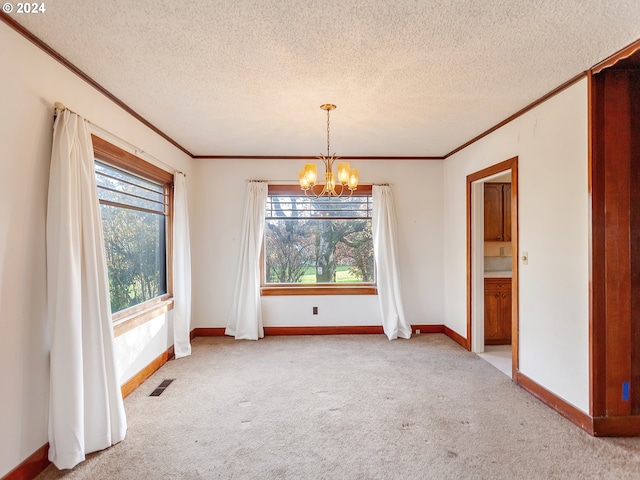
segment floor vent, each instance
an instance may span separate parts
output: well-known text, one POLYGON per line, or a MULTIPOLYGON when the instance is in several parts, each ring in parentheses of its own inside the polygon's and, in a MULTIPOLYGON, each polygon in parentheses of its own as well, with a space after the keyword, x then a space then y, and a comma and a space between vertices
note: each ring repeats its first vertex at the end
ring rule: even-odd
POLYGON ((161 395, 164 391, 174 380, 175 379, 166 379, 161 382, 161 384, 148 396, 154 396, 156 397, 161 395))

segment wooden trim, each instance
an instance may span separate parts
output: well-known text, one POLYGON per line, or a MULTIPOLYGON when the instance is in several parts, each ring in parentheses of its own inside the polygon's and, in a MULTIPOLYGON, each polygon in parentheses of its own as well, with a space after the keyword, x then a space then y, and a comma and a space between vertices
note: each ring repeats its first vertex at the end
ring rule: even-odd
POLYGON ((640 435, 640 416, 636 415, 630 416, 602 417, 593 417, 593 430, 592 435, 599 437, 634 437, 640 435))
MULTIPOLYGON (((136 112, 44 42, 8 15, 0 11, 0 19, 39 48, 101 93, 143 124, 193 159, 231 159, 298 160, 313 160, 318 158, 317 156, 265 155, 194 155, 189 151, 136 112)), ((574 84, 585 76, 587 72, 582 72, 542 97, 528 105, 501 122, 443 156, 342 156, 341 159, 350 160, 444 160, 481 139, 574 84)), ((640 48, 640 39, 627 47, 592 67, 591 72, 596 73, 631 55, 640 48)))
POLYGON ((125 398, 143 383, 169 360, 175 357, 173 346, 172 346, 156 358, 140 371, 124 383, 121 387, 122 397, 125 398))
MULTIPOLYGON (((315 326, 309 327, 303 326, 281 327, 268 327, 264 327, 265 336, 290 335, 323 335, 346 334, 375 334, 384 333, 381 326, 315 326)), ((191 338, 213 336, 224 336, 225 328, 219 327, 215 328, 196 328, 191 331, 191 338)), ((444 329, 444 325, 430 324, 417 324, 412 326, 412 332, 414 335, 417 329, 421 330, 421 334, 443 333, 444 329)))
POLYGON ((167 291, 169 295, 173 296, 174 288, 173 264, 174 256, 174 214, 175 206, 174 202, 175 198, 174 194, 175 194, 174 184, 170 185, 166 185, 165 188, 168 189, 168 209, 167 214, 166 237, 165 241, 166 245, 166 259, 167 291))
POLYGON ((579 409, 546 389, 520 372, 519 371, 517 377, 518 379, 517 384, 527 391, 546 405, 553 409, 566 418, 590 434, 594 435, 593 426, 593 418, 579 409))
POLYGON ((171 299, 170 294, 164 294, 164 295, 157 297, 133 306, 122 310, 112 314, 112 320, 114 324, 122 320, 135 315, 138 313, 151 309, 156 306, 171 299))
MULTIPOLYGON (((334 283, 330 284, 263 284, 261 287, 261 296, 333 295, 377 295, 377 287, 375 283, 349 283, 339 284, 334 283)), ((300 188, 298 184, 269 184, 268 189, 268 195, 291 195, 305 197, 304 193, 300 188)), ((359 185, 353 196, 358 197, 370 197, 372 194, 372 184, 359 185)), ((260 268, 262 281, 264 281, 264 241, 261 250, 260 268)), ((309 197, 314 198, 310 194, 309 197)))
MULTIPOLYGON (((630 390, 631 416, 640 416, 640 373, 640 61, 638 67, 635 71, 628 71, 629 79, 630 143, 630 198, 630 268, 631 272, 630 281, 631 298, 630 317, 630 384, 630 390)), ((633 57, 640 60, 640 53, 633 57)))
POLYGON ((518 253, 518 174, 517 170, 518 162, 518 157, 516 156, 468 175, 466 179, 466 259, 467 272, 466 276, 467 294, 467 338, 465 343, 467 350, 472 351, 472 297, 473 293, 472 278, 472 196, 472 184, 477 181, 510 170, 512 171, 511 192, 512 238, 513 251, 512 256, 512 371, 512 378, 517 370, 518 360, 518 253))
POLYGON ((270 327, 264 326, 264 332, 265 336, 277 336, 300 335, 330 335, 353 334, 383 334, 383 326, 304 326, 270 327))
POLYGON ((91 136, 93 144, 94 154, 98 159, 106 162, 115 167, 123 169, 129 172, 143 177, 152 181, 167 185, 173 185, 174 179, 174 174, 163 169, 121 148, 116 146, 105 140, 93 134, 91 136))
MULTIPOLYGON (((236 159, 265 160, 320 160, 319 156, 297 155, 299 156, 283 155, 231 155, 196 155, 191 157, 195 159, 228 160, 236 159)), ((443 160, 446 158, 442 156, 339 156, 339 160, 375 160, 443 160)))
POLYGON ((48 457, 49 443, 46 443, 32 454, 6 475, 2 477, 2 480, 30 480, 34 478, 44 470, 50 463, 48 457))
POLYGON ((412 333, 417 335, 415 330, 420 330, 420 334, 431 334, 444 333, 446 327, 442 324, 412 324, 412 333))
POLYGON ((355 286, 348 284, 342 284, 346 286, 315 286, 311 287, 303 286, 265 286, 261 287, 261 296, 276 296, 331 295, 377 295, 377 286, 355 286))
POLYGON ((616 434, 627 435, 624 429, 640 434, 635 418, 640 412, 640 387, 636 380, 640 374, 639 350, 640 320, 638 313, 638 292, 640 288, 640 267, 638 263, 638 239, 640 235, 640 211, 638 207, 639 163, 637 133, 640 129, 640 116, 638 87, 640 83, 640 39, 590 70, 588 90, 589 152, 589 255, 589 366, 590 414, 595 420, 602 435, 616 434), (630 384, 630 395, 626 399, 621 395, 624 383, 630 384))
POLYGON ((588 169, 588 189, 589 199, 591 200, 592 193, 593 171, 592 173, 594 149, 594 138, 595 107, 597 103, 595 95, 596 91, 594 81, 594 77, 592 71, 587 71, 587 96, 588 108, 587 112, 588 118, 588 141, 587 145, 588 149, 587 153, 588 169))
POLYGON ((148 121, 122 101, 56 51, 46 43, 37 37, 27 29, 17 22, 7 14, 0 12, 0 19, 32 43, 95 89, 117 105, 137 120, 183 152, 193 158, 193 156, 189 151, 148 121))
POLYGON ((198 337, 225 336, 225 327, 200 327, 192 329, 192 338, 198 337))
POLYGON ((619 51, 608 57, 591 68, 591 73, 596 74, 607 68, 611 67, 619 61, 629 57, 636 52, 640 50, 640 39, 639 39, 619 51))
POLYGON ((153 319, 164 313, 168 312, 174 308, 174 301, 172 297, 159 303, 155 304, 144 310, 137 312, 114 323, 114 337, 117 337, 153 319))
MULTIPOLYGON (((281 327, 264 327, 265 336, 309 335, 335 335, 350 334, 354 335, 361 334, 384 334, 383 326, 303 326, 281 327)), ((412 333, 415 334, 416 328, 420 330, 422 334, 439 333, 443 333, 443 325, 430 325, 424 324, 422 325, 412 325, 412 333)))
POLYGON ((467 350, 470 350, 470 336, 466 339, 456 332, 445 325, 443 328, 443 333, 467 350))
POLYGON ((489 177, 496 174, 504 172, 512 168, 513 163, 519 158, 516 156, 503 161, 485 168, 481 170, 468 175, 466 181, 472 183, 478 180, 489 177))
MULTIPOLYGON (((78 68, 40 39, 5 13, 0 12, 0 19, 16 31, 112 101, 132 116, 193 159, 231 159, 298 160, 313 160, 318 158, 317 156, 265 155, 194 155, 148 121, 78 68)), ((528 105, 501 122, 443 156, 342 156, 341 159, 349 160, 444 160, 481 139, 544 102, 580 80, 585 76, 587 72, 582 72, 542 97, 528 105)), ((590 69, 593 73, 597 73, 620 60, 629 56, 640 48, 640 39, 590 69)))
POLYGON ((590 103, 589 116, 589 138, 590 158, 589 184, 590 208, 589 214, 590 230, 589 282, 590 292, 589 319, 590 365, 590 414, 594 417, 602 417, 606 412, 606 342, 606 311, 605 307, 606 289, 605 267, 606 263, 605 246, 605 186, 604 137, 602 132, 604 124, 603 93, 603 81, 602 76, 591 75, 590 92, 588 99, 590 103))
POLYGON ((173 192, 174 174, 140 158, 133 154, 95 135, 92 135, 93 150, 96 158, 113 166, 163 185, 167 198, 168 205, 165 213, 166 223, 165 241, 166 249, 166 259, 167 293, 159 297, 126 309, 113 315, 114 327, 114 333, 116 337, 156 317, 161 314, 173 309, 173 300, 172 296, 173 286, 173 192))
POLYGON ((471 352, 472 346, 472 297, 473 293, 472 270, 472 219, 471 215, 472 209, 472 184, 474 180, 467 176, 466 187, 466 287, 466 314, 467 318, 465 348, 471 352))
POLYGON ((515 113, 506 119, 487 130, 460 146, 445 155, 442 159, 446 159, 485 137, 502 127, 536 107, 548 100, 559 93, 575 84, 587 75, 587 72, 582 72, 545 95, 515 113))
POLYGON ((512 159, 511 174, 511 231, 512 253, 512 273, 511 284, 512 306, 512 330, 511 334, 512 354, 512 379, 516 378, 519 367, 519 206, 519 183, 518 156, 512 159))
POLYGON ((631 135, 629 93, 629 77, 627 72, 614 70, 604 75, 604 106, 605 121, 601 132, 604 136, 604 156, 602 160, 605 165, 605 246, 605 284, 606 334, 602 339, 606 345, 606 415, 627 416, 631 415, 631 402, 622 399, 621 386, 623 382, 631 380, 631 339, 632 316, 631 247, 630 243, 631 225, 630 211, 631 187, 631 135))
MULTIPOLYGON (((640 322, 637 316, 637 292, 640 282, 636 251, 639 225, 637 205, 638 177, 638 150, 634 133, 640 129, 637 90, 634 78, 639 78, 638 69, 610 68, 591 74, 589 88, 589 159, 590 229, 589 352, 590 414, 602 424, 603 419, 626 418, 637 416, 640 410, 638 385, 635 381, 638 377, 637 347, 640 336, 640 322), (630 396, 626 399, 621 395, 624 383, 630 383, 630 396)), ((640 58, 637 52, 632 59, 640 58)))

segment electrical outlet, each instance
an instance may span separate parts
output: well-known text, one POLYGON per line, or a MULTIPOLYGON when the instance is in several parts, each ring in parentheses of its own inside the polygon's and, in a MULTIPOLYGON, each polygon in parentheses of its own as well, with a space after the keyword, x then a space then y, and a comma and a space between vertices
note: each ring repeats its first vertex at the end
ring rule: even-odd
POLYGON ((420 329, 416 329, 415 332, 416 335, 420 335, 421 331, 420 329))
POLYGON ((318 313, 318 308, 319 307, 315 306, 313 308, 313 315, 317 315, 318 313))

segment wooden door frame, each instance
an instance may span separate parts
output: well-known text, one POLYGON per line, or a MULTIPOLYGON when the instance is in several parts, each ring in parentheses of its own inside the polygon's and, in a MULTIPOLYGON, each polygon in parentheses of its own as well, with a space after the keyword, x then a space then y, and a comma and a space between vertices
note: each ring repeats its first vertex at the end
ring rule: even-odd
POLYGON ((472 280, 472 241, 473 237, 472 224, 472 184, 478 181, 500 173, 511 171, 511 207, 512 275, 512 380, 518 383, 519 351, 519 319, 518 315, 519 309, 518 292, 519 279, 518 272, 519 257, 518 234, 518 158, 517 156, 471 174, 466 177, 466 201, 467 243, 466 249, 467 259, 467 332, 466 347, 470 352, 472 348, 472 280))
POLYGON ((588 73, 589 103, 589 180, 591 242, 590 247, 589 371, 590 379, 590 414, 593 420, 594 435, 640 436, 640 386, 636 380, 640 375, 640 322, 637 309, 640 287, 638 261, 639 254, 637 241, 639 228, 638 192, 639 179, 638 132, 640 128, 640 112, 638 105, 640 78, 640 39, 588 73))

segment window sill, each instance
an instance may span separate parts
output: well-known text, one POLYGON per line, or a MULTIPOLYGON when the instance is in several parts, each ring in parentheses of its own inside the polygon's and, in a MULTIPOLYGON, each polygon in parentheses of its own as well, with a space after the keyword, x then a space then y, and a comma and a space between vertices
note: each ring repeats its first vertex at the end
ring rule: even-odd
POLYGON ((305 295, 377 295, 377 287, 374 285, 362 285, 358 286, 265 286, 261 287, 261 296, 282 296, 305 295))
POLYGON ((125 311, 124 314, 118 313, 114 315, 114 320, 113 325, 115 338, 173 309, 174 305, 174 301, 172 297, 169 298, 163 298, 142 309, 137 309, 133 312, 129 314, 125 311))

